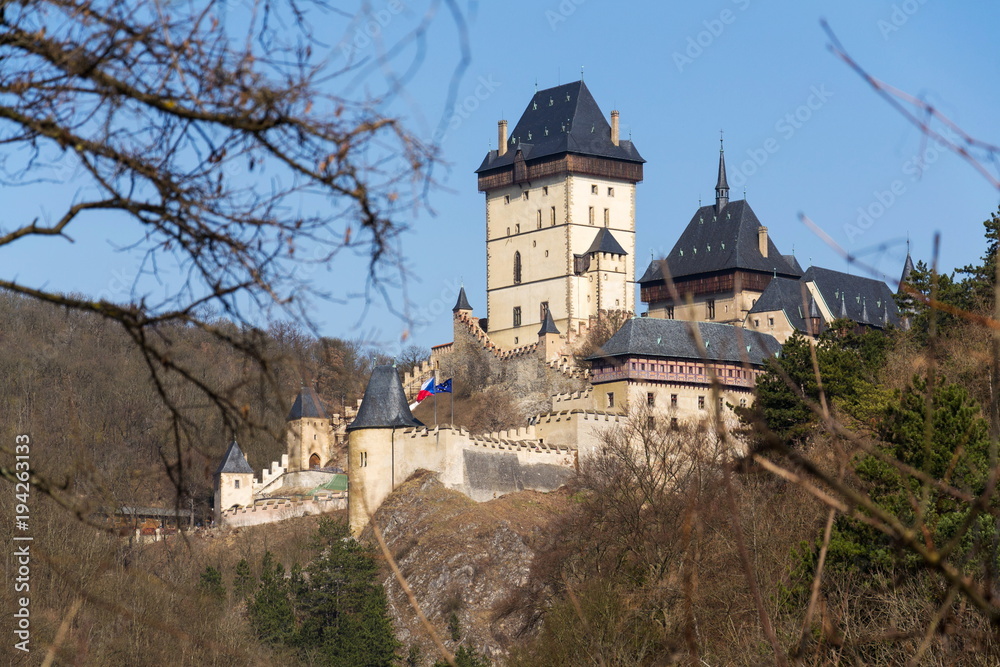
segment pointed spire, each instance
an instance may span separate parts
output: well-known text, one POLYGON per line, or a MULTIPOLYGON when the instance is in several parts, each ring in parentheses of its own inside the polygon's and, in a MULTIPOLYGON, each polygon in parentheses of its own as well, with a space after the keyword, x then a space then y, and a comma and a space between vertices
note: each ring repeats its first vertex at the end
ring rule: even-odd
POLYGON ((556 326, 552 317, 550 308, 545 308, 545 315, 541 327, 538 332, 538 336, 542 336, 548 334, 560 334, 560 333, 556 326))
POLYGON ((724 149, 722 133, 720 129, 720 153, 718 174, 718 178, 716 188, 716 205, 717 211, 721 211, 729 202, 729 188, 727 178, 724 156, 724 149))
POLYGON ((915 268, 908 248, 903 270, 899 281, 898 292, 896 293, 903 294, 905 291, 903 286, 909 282, 915 268))
POLYGON ((387 428, 423 426, 422 422, 412 416, 397 370, 388 365, 374 367, 356 418, 346 430, 351 431, 364 428, 387 428))
POLYGON ((861 318, 861 322, 866 324, 870 322, 867 309, 867 301, 865 297, 863 300, 863 309, 861 318))
POLYGON ((234 439, 228 447, 218 468, 216 474, 228 473, 245 474, 252 474, 253 471, 241 449, 234 439))
POLYGON ((848 315, 844 295, 845 294, 841 293, 841 306, 839 316, 841 318, 848 318, 848 315))
POLYGON ((326 419, 327 416, 322 406, 322 403, 314 388, 308 387, 303 384, 285 421, 293 421, 305 418, 326 419))
POLYGON ((460 290, 456 304, 453 309, 453 313, 456 313, 460 311, 472 311, 473 309, 468 300, 463 285, 460 290))

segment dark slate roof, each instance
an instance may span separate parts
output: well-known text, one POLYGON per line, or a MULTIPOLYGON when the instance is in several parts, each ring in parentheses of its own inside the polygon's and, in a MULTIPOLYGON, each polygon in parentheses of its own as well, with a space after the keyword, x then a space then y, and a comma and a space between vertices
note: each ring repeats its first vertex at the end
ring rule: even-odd
POLYGON ((586 252, 586 254, 597 252, 624 255, 628 254, 608 228, 601 228, 598 232, 593 242, 586 252))
POLYGON ((392 365, 377 366, 372 373, 356 418, 348 427, 348 431, 364 428, 379 428, 423 426, 422 422, 412 416, 397 370, 392 365))
POLYGON ((551 312, 547 307, 546 310, 546 314, 538 334, 540 336, 547 334, 558 334, 560 333, 555 324, 552 317, 551 312))
POLYGON ((799 280, 777 278, 771 282, 751 309, 750 314, 772 311, 784 311, 791 324, 801 330, 805 330, 804 315, 811 308, 811 298, 807 296, 807 303, 803 304, 802 286, 809 282, 814 282, 826 306, 835 318, 846 317, 856 322, 880 328, 890 325, 900 326, 900 318, 891 290, 883 281, 849 274, 819 267, 810 267, 799 280))
MULTIPOLYGON (((714 205, 699 207, 666 259, 669 270, 674 279, 699 274, 738 269, 774 273, 778 276, 799 277, 802 270, 797 270, 780 254, 769 234, 768 241, 768 254, 766 258, 761 255, 758 245, 758 229, 762 226, 748 203, 744 199, 728 203, 719 213, 714 205)), ((662 280, 661 262, 655 259, 638 282, 643 283, 662 280)))
POLYGON ((720 155, 718 176, 716 188, 717 192, 720 190, 724 190, 728 191, 729 189, 724 158, 724 151, 720 149, 720 155))
POLYGON ((304 418, 311 418, 326 419, 327 415, 323 409, 321 401, 314 388, 303 386, 298 394, 288 415, 285 421, 292 421, 304 418))
POLYGON ((508 140, 507 152, 502 157, 494 150, 489 152, 476 173, 512 165, 518 148, 526 161, 566 153, 595 156, 640 163, 645 162, 629 140, 620 140, 618 147, 611 142, 611 126, 582 80, 535 92, 508 140))
POLYGON ((765 359, 778 353, 782 347, 774 337, 768 334, 726 324, 703 322, 690 323, 682 321, 643 317, 629 319, 623 327, 608 340, 599 353, 588 358, 592 360, 616 357, 638 356, 689 359, 706 359, 714 361, 761 365, 765 359), (689 329, 690 324, 696 326, 706 347, 706 357, 700 353, 689 329))
POLYGON ((903 285, 909 282, 911 276, 915 269, 910 253, 908 251, 905 261, 898 287, 898 293, 904 294, 903 285))
POLYGON ((800 275, 804 272, 801 266, 794 255, 790 254, 791 255, 783 255, 783 257, 790 266, 800 275))
POLYGON ((228 473, 248 473, 252 474, 254 472, 236 441, 234 440, 229 446, 215 474, 228 473))
POLYGON ((457 312, 461 310, 473 310, 472 306, 470 305, 468 300, 463 286, 461 286, 457 301, 453 309, 453 312, 457 312))

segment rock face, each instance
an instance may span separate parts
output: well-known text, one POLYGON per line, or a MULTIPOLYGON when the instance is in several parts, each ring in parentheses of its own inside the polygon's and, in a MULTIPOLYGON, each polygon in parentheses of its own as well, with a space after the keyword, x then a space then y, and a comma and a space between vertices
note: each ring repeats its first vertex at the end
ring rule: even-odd
MULTIPOLYGON (((504 657, 513 641, 523 639, 523 633, 533 625, 535 611, 507 603, 529 584, 536 546, 545 541, 552 523, 558 520, 568 504, 565 492, 543 493, 522 491, 485 503, 477 503, 458 492, 446 489, 430 471, 418 471, 386 499, 374 516, 373 523, 378 526, 418 604, 446 646, 453 651, 463 644, 495 660, 504 657)), ((428 631, 422 624, 402 588, 386 566, 385 586, 393 618, 405 657, 411 646, 417 646, 427 665, 440 657, 428 631)), ((374 540, 370 525, 361 538, 374 540)))

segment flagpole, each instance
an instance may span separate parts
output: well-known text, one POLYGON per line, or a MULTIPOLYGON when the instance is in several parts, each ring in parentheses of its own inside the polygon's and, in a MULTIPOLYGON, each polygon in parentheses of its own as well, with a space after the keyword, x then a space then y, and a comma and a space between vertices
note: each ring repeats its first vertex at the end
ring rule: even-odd
POLYGON ((437 392, 436 390, 437 386, 436 371, 432 376, 434 384, 434 412, 435 428, 438 424, 436 400, 437 392))
POLYGON ((450 392, 451 414, 451 424, 454 428, 454 387, 452 383, 452 391, 450 392))

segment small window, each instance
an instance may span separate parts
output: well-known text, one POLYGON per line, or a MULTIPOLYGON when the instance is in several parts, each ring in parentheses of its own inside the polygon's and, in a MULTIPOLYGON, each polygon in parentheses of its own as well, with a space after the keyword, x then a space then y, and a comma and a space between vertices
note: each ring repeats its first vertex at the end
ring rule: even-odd
POLYGON ((544 196, 548 195, 549 191, 548 193, 549 189, 548 186, 543 186, 542 191, 543 196, 544 196))
POLYGON ((655 406, 655 394, 651 392, 648 392, 646 396, 647 401, 647 405, 651 407, 655 406))
POLYGON ((740 401, 740 406, 745 408, 747 404, 746 398, 741 398, 740 401))
POLYGON ((590 220, 590 224, 594 224, 594 208, 592 205, 590 208, 589 214, 590 220))
POLYGON ((591 191, 593 195, 597 195, 598 193, 598 185, 595 184, 591 186, 591 191))
POLYGON ((519 344, 519 338, 517 337, 514 338, 514 343, 515 345, 519 344))
POLYGON ((645 371, 646 369, 646 364, 644 363, 640 363, 640 369, 641 371, 645 371))
POLYGON ((520 233, 520 226, 521 225, 517 224, 515 226, 515 234, 520 233))
POLYGON ((550 224, 551 226, 555 226, 556 222, 556 208, 557 207, 553 206, 550 211, 550 224))
POLYGON ((769 326, 773 327, 774 325, 774 318, 769 316, 768 321, 769 326))
POLYGON ((363 451, 359 453, 359 459, 360 467, 367 467, 368 463, 368 459, 367 452, 363 451))
POLYGON ((542 210, 538 208, 537 213, 537 228, 541 228, 542 224, 542 210))
POLYGON ((240 487, 240 481, 239 479, 235 479, 234 482, 234 487, 235 489, 239 489, 240 487))
POLYGON ((510 197, 509 195, 505 195, 504 198, 504 202, 505 204, 509 204, 510 202, 510 197))
POLYGON ((509 236, 511 232, 511 228, 509 227, 507 227, 506 230, 506 235, 508 235, 509 236))
POLYGON ((678 395, 676 394, 671 394, 670 397, 670 402, 671 408, 676 408, 678 404, 678 395))
POLYGON ((705 408, 705 397, 703 396, 699 396, 698 399, 698 408, 702 410, 706 409, 705 408))
POLYGON ((546 257, 550 256, 549 255, 549 251, 547 250, 545 250, 544 255, 546 257))
POLYGON ((655 430, 655 417, 652 415, 648 415, 646 421, 646 425, 648 430, 655 430))
POLYGON ((514 255, 513 274, 513 280, 514 284, 520 284, 522 279, 522 273, 521 256, 519 251, 516 251, 514 255))
POLYGON ((615 408, 615 396, 613 392, 606 393, 607 403, 607 408, 615 408))
POLYGON ((718 407, 720 411, 724 408, 724 399, 720 397, 718 400, 718 407))
POLYGON ((604 208, 604 227, 608 227, 610 223, 610 211, 608 208, 604 208))
POLYGON ((707 319, 711 320, 715 318, 716 313, 715 308, 715 299, 708 299, 706 302, 706 311, 707 319))
POLYGON ((760 322, 759 318, 755 318, 753 321, 753 324, 755 328, 759 328, 760 324, 760 322))
POLYGON ((665 310, 666 310, 666 319, 674 319, 674 307, 672 306, 667 306, 665 310))
POLYGON ((614 197, 614 188, 612 187, 608 187, 607 189, 607 193, 609 197, 614 197))
POLYGON ((513 308, 513 326, 517 327, 521 326, 521 308, 522 307, 518 306, 513 308))
POLYGON ((679 429, 678 420, 675 416, 670 419, 670 428, 675 431, 679 429))
POLYGON ((529 192, 530 191, 526 190, 522 192, 522 199, 524 200, 528 200, 529 198, 529 192))

